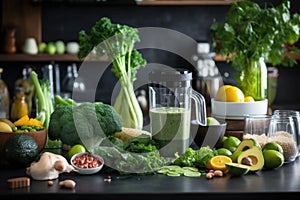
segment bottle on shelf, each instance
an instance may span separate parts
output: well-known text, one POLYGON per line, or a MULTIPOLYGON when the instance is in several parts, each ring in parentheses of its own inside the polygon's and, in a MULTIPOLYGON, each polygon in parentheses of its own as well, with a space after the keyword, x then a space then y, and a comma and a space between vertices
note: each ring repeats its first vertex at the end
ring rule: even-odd
POLYGON ((16 45, 16 28, 14 27, 7 27, 5 30, 3 45, 3 52, 8 54, 12 54, 16 53, 17 50, 16 45))
POLYGON ((11 115, 10 117, 12 121, 15 121, 22 117, 26 115, 28 115, 28 107, 26 102, 25 99, 24 89, 21 87, 19 87, 15 89, 15 93, 14 100, 12 104, 11 111, 11 115))
POLYGON ((74 83, 73 86, 73 90, 79 92, 84 92, 85 90, 85 84, 82 78, 80 76, 79 78, 78 69, 76 63, 74 63, 72 64, 73 72, 74 83))
POLYGON ((32 83, 30 78, 29 75, 32 70, 32 68, 28 67, 24 67, 22 73, 23 77, 19 79, 17 79, 14 86, 15 86, 15 90, 17 88, 22 88, 24 89, 25 99, 26 102, 28 107, 28 114, 30 115, 32 114, 32 110, 33 98, 35 89, 33 83, 32 83))
POLYGON ((73 89, 74 79, 73 73, 72 72, 73 70, 71 65, 68 65, 67 69, 67 73, 66 74, 62 80, 61 94, 63 98, 67 98, 71 97, 73 89))
POLYGON ((9 90, 8 89, 7 85, 2 78, 2 76, 3 68, 0 68, 0 118, 5 118, 9 119, 10 100, 9 90))

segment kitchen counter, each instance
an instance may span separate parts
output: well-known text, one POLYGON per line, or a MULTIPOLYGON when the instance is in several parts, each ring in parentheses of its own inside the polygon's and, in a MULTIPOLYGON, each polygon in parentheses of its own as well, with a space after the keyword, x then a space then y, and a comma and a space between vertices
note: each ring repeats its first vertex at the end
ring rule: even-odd
POLYGON ((39 181, 31 180, 31 186, 27 188, 9 189, 6 184, 6 179, 23 176, 26 176, 25 169, 0 169, 0 199, 44 199, 65 199, 86 199, 141 199, 145 200, 152 199, 185 199, 212 199, 223 198, 221 199, 232 198, 259 199, 266 198, 279 199, 300 196, 300 160, 298 157, 294 162, 285 164, 280 168, 275 170, 263 171, 239 177, 231 177, 227 175, 223 177, 216 177, 208 181, 204 176, 193 178, 183 176, 177 177, 171 177, 159 174, 155 175, 129 175, 109 174, 101 172, 93 175, 80 175, 74 172, 61 174, 59 178, 55 180, 53 186, 48 186, 47 181, 39 181), (58 187, 58 182, 65 179, 71 179, 75 180, 77 184, 75 189, 66 189, 58 187), (103 180, 111 175, 111 183, 103 180))

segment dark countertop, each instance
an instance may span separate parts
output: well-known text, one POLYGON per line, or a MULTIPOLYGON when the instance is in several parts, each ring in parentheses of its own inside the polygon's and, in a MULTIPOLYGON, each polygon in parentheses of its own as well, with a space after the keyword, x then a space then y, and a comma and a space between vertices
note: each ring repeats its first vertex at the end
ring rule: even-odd
POLYGON ((65 173, 61 174, 59 178, 55 180, 53 186, 48 186, 47 181, 39 181, 31 180, 31 186, 27 188, 9 189, 6 184, 6 179, 23 176, 26 176, 25 169, 0 169, 0 199, 37 199, 41 200, 48 199, 86 199, 142 199, 185 199, 202 199, 231 198, 260 199, 264 198, 273 199, 286 199, 289 197, 299 197, 300 193, 300 159, 298 158, 294 162, 285 164, 280 168, 275 170, 263 171, 239 177, 231 177, 227 175, 223 177, 216 177, 208 181, 204 175, 196 178, 184 177, 171 177, 164 175, 131 175, 105 174, 102 172, 92 175, 80 175, 74 172, 69 174, 65 173), (71 179, 75 180, 77 184, 75 189, 63 189, 58 186, 58 182, 65 179, 71 179), (112 181, 109 183, 103 180, 111 175, 112 181))

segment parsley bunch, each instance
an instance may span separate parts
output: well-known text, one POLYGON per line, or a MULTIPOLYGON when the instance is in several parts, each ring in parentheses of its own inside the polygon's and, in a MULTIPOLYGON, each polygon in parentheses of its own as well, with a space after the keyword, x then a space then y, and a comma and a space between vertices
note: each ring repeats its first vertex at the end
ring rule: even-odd
POLYGON ((300 17, 298 13, 292 14, 290 12, 290 2, 287 0, 283 0, 281 4, 276 7, 272 6, 268 7, 267 6, 261 7, 257 3, 249 1, 236 2, 232 3, 227 15, 226 13, 225 23, 221 24, 214 21, 210 28, 212 35, 213 46, 216 52, 217 53, 227 56, 227 61, 232 61, 232 66, 238 70, 242 70, 250 60, 258 60, 262 57, 264 58, 265 62, 270 63, 274 66, 281 64, 284 66, 292 66, 297 62, 292 58, 284 55, 289 52, 291 53, 300 54, 300 50, 294 46, 291 48, 286 48, 286 43, 291 45, 298 41, 300 34, 300 17))

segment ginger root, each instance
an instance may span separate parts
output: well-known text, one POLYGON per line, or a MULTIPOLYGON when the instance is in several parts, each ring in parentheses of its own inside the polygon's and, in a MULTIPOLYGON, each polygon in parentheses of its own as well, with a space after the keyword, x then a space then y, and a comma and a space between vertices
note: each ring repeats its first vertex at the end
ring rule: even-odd
POLYGON ((38 180, 52 180, 58 178, 59 174, 65 172, 69 173, 70 172, 75 171, 75 170, 72 165, 70 165, 66 159, 63 156, 49 152, 44 152, 41 156, 38 162, 32 162, 30 166, 26 168, 26 174, 32 177, 33 179, 38 180))

